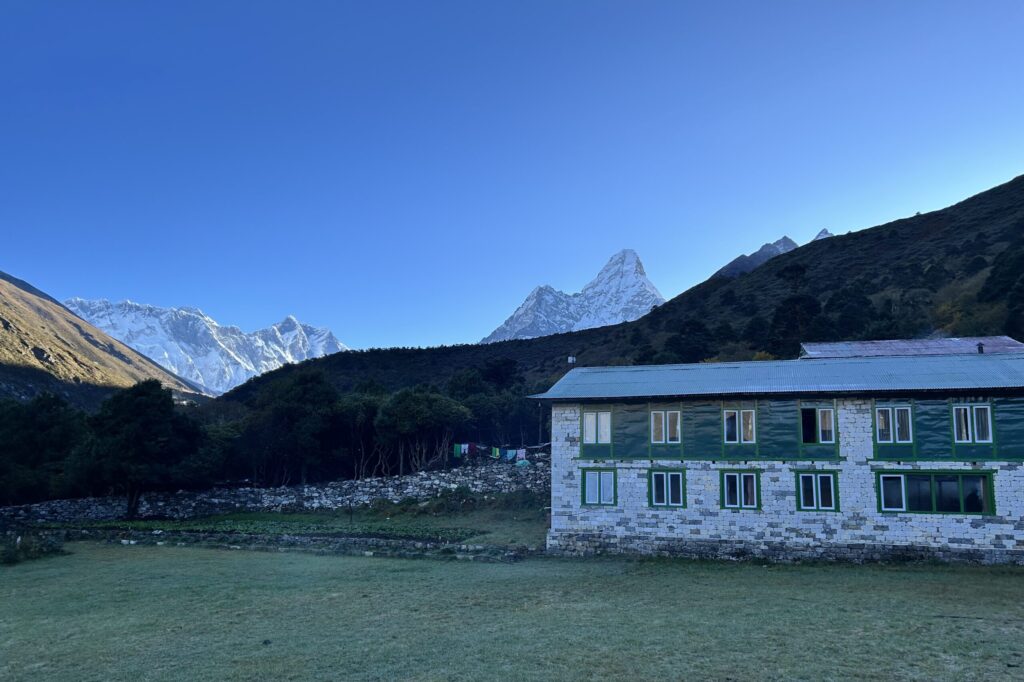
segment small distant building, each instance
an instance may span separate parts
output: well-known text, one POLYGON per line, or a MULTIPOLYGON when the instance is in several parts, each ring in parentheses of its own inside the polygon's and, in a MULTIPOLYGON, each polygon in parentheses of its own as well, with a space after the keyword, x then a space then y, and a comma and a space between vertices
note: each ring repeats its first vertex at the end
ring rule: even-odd
POLYGON ((575 368, 539 398, 552 404, 552 518, 547 547, 565 553, 629 552, 704 557, 758 556, 775 559, 818 558, 860 560, 927 558, 1024 563, 1024 345, 1006 336, 962 339, 804 344, 801 359, 787 361, 575 368))

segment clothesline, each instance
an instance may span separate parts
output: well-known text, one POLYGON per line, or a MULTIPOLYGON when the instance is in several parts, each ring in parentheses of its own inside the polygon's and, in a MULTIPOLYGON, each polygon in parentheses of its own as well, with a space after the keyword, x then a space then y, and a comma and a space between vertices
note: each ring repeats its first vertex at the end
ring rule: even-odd
POLYGON ((504 459, 508 461, 523 461, 527 459, 527 451, 532 450, 538 450, 551 444, 550 443, 534 446, 529 446, 517 448, 504 448, 474 443, 456 443, 453 447, 453 457, 457 459, 477 455, 486 456, 496 459, 504 459))

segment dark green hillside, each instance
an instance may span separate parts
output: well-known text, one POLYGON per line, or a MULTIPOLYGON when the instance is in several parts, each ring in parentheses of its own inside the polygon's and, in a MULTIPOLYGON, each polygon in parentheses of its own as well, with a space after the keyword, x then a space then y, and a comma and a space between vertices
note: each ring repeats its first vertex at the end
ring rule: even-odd
MULTIPOLYGON (((343 392, 371 382, 389 390, 426 383, 442 386, 460 369, 481 367, 505 358, 514 361, 528 388, 548 385, 566 370, 566 355, 575 354, 583 365, 746 359, 765 353, 780 357, 795 356, 799 341, 912 337, 936 333, 945 335, 1024 334, 1024 180, 1024 175, 948 208, 845 235, 812 242, 735 279, 713 279, 691 288, 636 322, 531 340, 423 349, 391 349, 341 353, 303 364, 324 373, 343 392)), ((246 401, 283 379, 293 369, 285 368, 253 380, 227 395, 227 399, 246 401)))

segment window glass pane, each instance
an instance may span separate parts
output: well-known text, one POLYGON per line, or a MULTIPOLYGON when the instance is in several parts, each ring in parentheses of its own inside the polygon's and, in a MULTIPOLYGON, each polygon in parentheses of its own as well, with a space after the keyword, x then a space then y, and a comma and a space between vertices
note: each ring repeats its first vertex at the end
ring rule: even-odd
POLYGON ((955 440, 959 442, 970 442, 969 407, 956 407, 954 410, 954 422, 955 440))
POLYGON ((666 503, 665 494, 665 482, 666 474, 657 472, 652 474, 652 496, 653 504, 658 505, 663 505, 666 503))
POLYGON ((669 504, 674 505, 683 505, 682 494, 682 473, 674 473, 669 475, 669 504))
POLYGON ((925 475, 908 475, 906 478, 907 502, 907 509, 910 511, 923 511, 928 512, 933 511, 931 487, 931 476, 925 475))
POLYGON ((819 489, 819 506, 823 509, 834 509, 833 490, 833 479, 832 475, 819 475, 818 479, 819 489))
POLYGON ((877 441, 881 443, 884 442, 892 442, 893 438, 892 427, 892 414, 891 409, 887 408, 876 409, 876 421, 877 441))
POLYGON ((964 511, 974 513, 983 513, 988 511, 987 506, 987 496, 985 493, 985 487, 986 477, 982 476, 967 475, 962 477, 962 483, 964 511))
POLYGON ((755 414, 753 410, 745 410, 741 412, 742 420, 742 439, 744 443, 753 443, 755 440, 755 414))
POLYGON ((584 490, 585 492, 585 502, 588 504, 597 504, 599 500, 599 478, 597 472, 588 472, 585 472, 584 490))
POLYGON ((598 443, 611 443, 611 412, 600 412, 598 415, 598 443))
POLYGON ((803 408, 801 411, 801 422, 802 442, 806 444, 812 444, 817 443, 817 439, 816 410, 812 408, 803 408))
POLYGON ((830 443, 834 442, 834 421, 832 409, 820 409, 818 413, 820 429, 820 442, 825 443, 830 443))
POLYGON ((960 512, 959 476, 935 476, 934 480, 936 487, 936 510, 942 512, 960 512))
POLYGON ((757 502, 756 495, 756 479, 754 474, 743 474, 743 507, 756 507, 757 502))
POLYGON ((725 504, 729 507, 739 507, 738 474, 725 474, 725 483, 726 487, 725 496, 725 504))
POLYGON ((814 487, 814 475, 800 475, 801 507, 805 509, 812 509, 816 507, 814 487))
POLYGON ((680 412, 676 411, 667 413, 667 418, 668 430, 667 434, 668 438, 668 442, 675 443, 680 443, 680 412))
POLYGON ((725 427, 725 442, 738 442, 738 415, 736 411, 724 411, 725 427))
POLYGON ((974 408, 975 424, 975 439, 979 442, 987 442, 991 441, 990 417, 990 410, 988 406, 977 406, 974 408))
POLYGON ((897 476, 881 476, 882 500, 882 505, 883 509, 903 509, 903 494, 901 477, 897 476))
POLYGON ((596 413, 584 413, 584 443, 596 443, 597 432, 596 421, 596 413))
POLYGON ((651 413, 651 439, 653 443, 661 443, 665 442, 664 420, 665 416, 664 412, 657 411, 651 413))
POLYGON ((602 504, 614 504, 614 472, 600 472, 600 499, 602 504))
POLYGON ((897 442, 908 443, 912 441, 911 426, 911 412, 910 408, 896 408, 895 412, 896 430, 896 438, 897 442))

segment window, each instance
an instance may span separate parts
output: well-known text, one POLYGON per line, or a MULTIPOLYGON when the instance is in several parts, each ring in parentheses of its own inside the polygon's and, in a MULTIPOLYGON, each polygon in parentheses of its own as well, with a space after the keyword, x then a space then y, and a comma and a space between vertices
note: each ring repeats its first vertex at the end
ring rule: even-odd
POLYGON ((729 443, 754 443, 756 438, 755 425, 755 410, 748 410, 725 409, 723 413, 724 442, 729 443))
POLYGON ((951 513, 994 514, 991 498, 992 474, 988 472, 963 474, 955 472, 945 471, 941 472, 916 472, 904 474, 879 474, 880 511, 901 511, 925 513, 951 513))
POLYGON ((959 443, 993 443, 992 428, 991 406, 983 404, 979 405, 954 405, 953 410, 954 442, 959 443))
POLYGON ((902 406, 898 407, 882 407, 876 409, 876 443, 890 443, 907 444, 912 443, 912 414, 910 406, 902 406))
POLYGON ((760 509, 759 472, 722 472, 721 479, 721 504, 724 509, 760 509))
POLYGON ((650 505, 657 507, 685 507, 684 471, 672 471, 650 470, 649 479, 650 505))
POLYGON ((656 444, 669 443, 680 443, 680 411, 651 411, 651 442, 656 444))
POLYGON ((834 412, 833 408, 801 408, 802 442, 806 444, 830 444, 835 442, 834 412))
POLYGON ((582 500, 584 505, 615 505, 617 496, 616 472, 612 469, 584 469, 582 480, 582 500))
POLYGON ((605 411, 603 412, 585 412, 583 416, 583 440, 584 444, 607 444, 611 442, 611 411, 605 411))
POLYGON ((799 472, 797 476, 798 488, 797 492, 798 500, 798 510, 805 511, 838 511, 836 483, 836 475, 832 472, 823 473, 815 472, 799 472))

